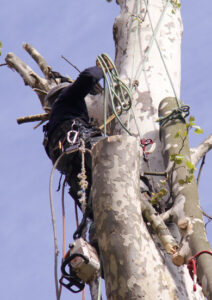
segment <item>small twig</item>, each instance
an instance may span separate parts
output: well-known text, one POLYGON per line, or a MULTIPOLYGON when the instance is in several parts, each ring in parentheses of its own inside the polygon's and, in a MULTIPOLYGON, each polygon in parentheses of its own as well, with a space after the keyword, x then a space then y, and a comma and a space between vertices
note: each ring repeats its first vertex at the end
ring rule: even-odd
POLYGON ((41 120, 40 122, 33 127, 33 129, 36 129, 46 121, 47 120, 41 120))
POLYGON ((61 58, 62 58, 67 62, 79 72, 82 72, 74 65, 66 58, 62 55, 61 54, 61 58))
POLYGON ((47 91, 36 88, 34 88, 33 89, 35 92, 39 92, 47 95, 49 93, 47 91))
POLYGON ((204 165, 205 163, 206 154, 205 154, 202 159, 202 160, 199 170, 197 178, 197 187, 199 184, 200 176, 204 165))
POLYGON ((209 218, 205 225, 205 229, 206 227, 212 220, 210 219, 209 218))
POLYGON ((209 219, 212 220, 212 216, 209 215, 201 208, 203 215, 209 219))
POLYGON ((8 64, 6 63, 2 63, 4 64, 0 64, 0 68, 2 66, 6 66, 8 64))

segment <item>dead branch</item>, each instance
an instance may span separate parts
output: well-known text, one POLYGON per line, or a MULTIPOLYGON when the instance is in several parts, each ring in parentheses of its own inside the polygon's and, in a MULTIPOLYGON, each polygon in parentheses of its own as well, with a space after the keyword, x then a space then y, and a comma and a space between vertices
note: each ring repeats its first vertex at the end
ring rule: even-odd
POLYGON ((9 68, 13 69, 21 76, 24 81, 25 85, 29 85, 36 93, 41 103, 43 109, 48 112, 45 108, 49 106, 45 102, 45 97, 49 90, 55 86, 58 82, 57 81, 52 74, 51 68, 47 63, 43 57, 33 46, 24 42, 23 47, 30 55, 35 61, 45 76, 45 78, 41 77, 37 74, 23 61, 13 53, 8 53, 5 60, 9 68))
POLYGON ((195 148, 193 148, 190 150, 191 154, 191 159, 192 163, 196 166, 197 164, 204 155, 212 149, 212 134, 199 145, 195 148))
POLYGON ((208 215, 201 207, 203 215, 209 219, 212 220, 212 216, 208 215))
POLYGON ((178 246, 175 240, 172 236, 160 215, 157 213, 151 204, 147 199, 148 197, 151 201, 151 199, 146 192, 143 196, 143 193, 141 197, 142 205, 142 212, 146 219, 150 222, 153 229, 158 236, 163 245, 167 252, 167 253, 172 254, 176 253, 178 246))
POLYGON ((41 121, 43 122, 49 119, 50 114, 48 113, 44 113, 46 114, 40 114, 28 116, 18 118, 17 121, 18 124, 21 124, 30 122, 41 121))
POLYGON ((197 187, 199 184, 199 182, 202 170, 205 163, 205 159, 206 155, 204 155, 200 166, 197 178, 197 187))
POLYGON ((26 50, 29 54, 35 61, 36 62, 43 73, 46 79, 50 79, 50 74, 52 70, 52 69, 47 63, 42 55, 31 45, 27 43, 24 43, 23 46, 24 50, 26 50))

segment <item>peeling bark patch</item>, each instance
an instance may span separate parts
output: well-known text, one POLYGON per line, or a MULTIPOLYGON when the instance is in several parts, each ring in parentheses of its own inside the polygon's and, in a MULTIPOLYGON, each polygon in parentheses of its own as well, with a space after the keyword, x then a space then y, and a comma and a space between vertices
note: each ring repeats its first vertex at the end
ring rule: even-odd
MULTIPOLYGON (((138 96, 136 100, 136 105, 135 105, 137 110, 139 110, 139 109, 143 112, 148 112, 148 115, 146 116, 150 116, 157 112, 153 108, 153 103, 152 98, 150 94, 150 92, 137 92, 138 94, 138 96), (139 108, 138 106, 139 104, 139 108)), ((143 116, 141 116, 139 117, 141 121, 144 119, 143 116)))

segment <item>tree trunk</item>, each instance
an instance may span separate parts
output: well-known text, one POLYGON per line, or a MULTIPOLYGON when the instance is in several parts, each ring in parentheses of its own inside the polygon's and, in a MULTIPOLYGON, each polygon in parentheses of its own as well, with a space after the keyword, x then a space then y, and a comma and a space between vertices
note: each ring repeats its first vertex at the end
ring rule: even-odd
MULTIPOLYGON (((190 149, 188 141, 188 137, 182 134, 187 132, 184 119, 176 119, 168 122, 163 126, 161 126, 161 139, 163 143, 163 151, 165 166, 169 175, 169 183, 173 201, 172 212, 172 216, 175 222, 179 226, 182 236, 180 253, 186 263, 190 257, 195 255, 201 251, 211 251, 209 243, 207 239, 205 229, 202 212, 200 206, 196 181, 194 176, 191 175, 186 163, 191 161, 190 153, 190 149), (182 155, 182 163, 176 164, 170 160, 170 155, 178 154, 182 155), (188 179, 190 174, 191 177, 190 182, 186 182, 186 175, 188 179), (180 184, 183 180, 185 183, 180 184)), ((212 255, 203 254, 198 258, 197 271, 198 278, 202 285, 205 296, 210 297, 212 294, 212 255)), ((159 116, 164 117, 168 115, 172 111, 177 108, 176 98, 165 98, 161 103, 159 107, 159 116)))
MULTIPOLYGON (((120 290, 123 284, 128 290, 130 281, 127 275, 131 273, 131 264, 127 264, 129 257, 137 250, 141 256, 143 277, 139 288, 134 292, 139 291, 139 297, 146 299, 204 299, 201 289, 193 294, 193 284, 186 266, 176 267, 172 262, 170 256, 166 254, 157 237, 152 231, 148 232, 142 220, 138 227, 139 213, 132 216, 129 209, 132 200, 130 194, 128 200, 122 193, 128 189, 132 195, 137 195, 137 187, 132 182, 132 170, 128 167, 128 162, 124 163, 123 155, 129 156, 135 160, 137 156, 129 138, 123 136, 118 138, 119 142, 113 137, 103 141, 94 149, 94 175, 93 179, 94 205, 94 211, 100 248, 103 254, 106 284, 108 299, 135 299, 133 293, 124 298, 120 290), (135 236, 137 242, 133 245, 134 236, 128 250, 125 244, 121 233, 132 229, 130 225, 137 221, 135 236), (123 221, 124 215, 117 203, 126 209, 126 217, 123 221), (122 259, 127 253, 126 264, 123 268, 122 259), (138 241, 142 251, 136 246, 138 241), (126 218, 130 221, 126 225, 126 218), (125 176, 121 175, 124 169, 125 176), (121 184, 123 191, 119 190, 121 184), (125 278, 122 282, 119 278, 125 278), (120 218, 115 217, 121 214, 120 218)), ((172 13, 173 8, 169 1, 153 0, 148 2, 148 11, 146 6, 147 2, 139 0, 118 0, 121 10, 120 15, 116 19, 113 27, 116 50, 116 63, 121 79, 131 87, 133 97, 132 106, 134 112, 127 113, 120 116, 121 120, 129 129, 132 135, 141 138, 151 138, 156 144, 156 149, 145 161, 140 150, 141 160, 140 164, 141 173, 154 172, 165 172, 162 147, 159 137, 159 128, 156 122, 159 103, 166 97, 180 97, 180 89, 181 73, 180 62, 182 27, 179 9, 172 13)), ((124 130, 115 120, 110 127, 110 134, 126 134, 124 130)), ((176 223, 170 223, 169 228, 177 242, 180 242, 181 236, 176 223)), ((147 176, 153 187, 154 192, 158 192, 161 177, 147 176)), ((134 279, 139 278, 140 267, 135 271, 134 279)), ((166 197, 160 202, 165 203, 166 197)), ((124 294, 125 289, 121 289, 124 294)))
POLYGON ((98 143, 92 150, 93 160, 93 180, 92 191, 94 216, 99 246, 103 257, 104 276, 106 281, 107 298, 119 300, 132 299, 187 299, 180 296, 176 287, 175 279, 172 276, 171 272, 164 266, 163 259, 163 255, 157 248, 150 236, 141 215, 141 207, 139 183, 140 165, 140 152, 138 140, 133 137, 127 137, 122 135, 109 137, 98 143))

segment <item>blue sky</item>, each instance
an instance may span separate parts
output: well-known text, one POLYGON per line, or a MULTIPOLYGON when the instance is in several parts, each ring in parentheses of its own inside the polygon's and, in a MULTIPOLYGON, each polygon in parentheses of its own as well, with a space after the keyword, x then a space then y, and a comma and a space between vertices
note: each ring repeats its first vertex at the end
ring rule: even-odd
MULTIPOLYGON (((53 268, 53 237, 50 212, 48 187, 50 174, 52 166, 45 153, 42 144, 42 128, 33 130, 33 124, 17 125, 16 118, 25 115, 41 113, 40 103, 29 87, 24 86, 23 81, 17 74, 6 67, 0 67, 1 125, 0 129, 1 137, 1 181, 0 185, 1 199, 0 235, 1 241, 0 255, 1 263, 1 295, 3 300, 23 300, 27 299, 36 300, 55 299, 53 268)), ((96 56, 104 51, 114 58, 114 48, 112 36, 112 27, 115 16, 119 14, 119 7, 114 2, 108 3, 104 0, 93 0, 89 1, 77 0, 52 1, 48 0, 24 0, 14 1, 1 0, 0 19, 0 39, 3 43, 2 55, 0 59, 0 63, 4 63, 4 58, 8 52, 13 52, 31 66, 36 72, 40 73, 34 62, 22 48, 22 42, 28 42, 35 46, 53 68, 63 74, 74 77, 78 74, 61 58, 61 54, 65 56, 81 69, 94 64, 96 56)), ((205 0, 203 5, 201 1, 196 0, 186 1, 182 5, 182 14, 184 26, 184 34, 182 48, 182 90, 181 97, 184 102, 191 106, 191 114, 195 116, 197 124, 203 128, 205 133, 201 136, 191 135, 191 145, 196 146, 212 132, 211 119, 212 103, 211 99, 212 91, 211 75, 212 63, 212 38, 211 34, 212 24, 211 18, 212 12, 212 4, 209 0, 205 0)), ((199 189, 200 193, 201 205, 212 216, 210 193, 212 158, 212 152, 206 156, 206 163, 202 175, 199 189)), ((75 224, 73 212, 73 205, 67 194, 66 201, 68 235, 71 241, 75 224)), ((61 208, 60 193, 55 193, 54 198, 57 221, 58 233, 61 237, 61 208)), ((81 294, 73 295, 64 289, 62 299, 81 299, 81 294)), ((208 228, 210 241, 212 241, 212 223, 208 228)), ((56 191, 59 175, 55 175, 54 187, 56 191)))

